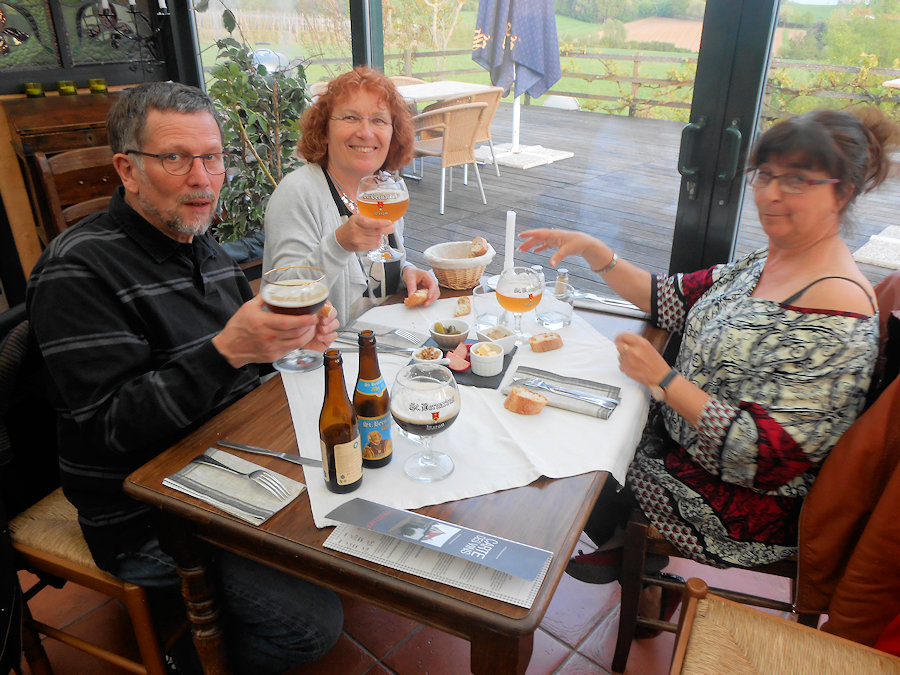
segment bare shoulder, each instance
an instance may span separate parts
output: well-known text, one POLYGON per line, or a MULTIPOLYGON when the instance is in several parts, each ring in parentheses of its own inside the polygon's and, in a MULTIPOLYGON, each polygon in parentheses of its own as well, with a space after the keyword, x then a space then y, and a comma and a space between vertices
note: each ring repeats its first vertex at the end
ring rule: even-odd
POLYGON ((823 278, 806 290, 794 304, 803 307, 834 311, 849 312, 869 316, 875 313, 874 301, 875 293, 871 283, 861 274, 823 278))

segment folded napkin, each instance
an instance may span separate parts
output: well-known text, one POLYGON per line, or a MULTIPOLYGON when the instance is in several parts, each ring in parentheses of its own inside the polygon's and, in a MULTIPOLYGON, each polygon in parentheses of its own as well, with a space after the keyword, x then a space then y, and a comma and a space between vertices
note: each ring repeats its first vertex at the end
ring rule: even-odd
MULTIPOLYGON (((163 485, 193 496, 245 521, 258 525, 263 523, 298 496, 306 489, 305 485, 265 468, 280 481, 290 495, 287 499, 280 499, 252 480, 213 466, 191 462, 179 471, 163 479, 163 485)), ((218 449, 210 448, 203 453, 235 469, 246 473, 263 467, 218 449)))
MULTIPOLYGON (((399 326, 390 326, 377 324, 365 321, 356 321, 350 325, 342 328, 351 331, 373 330, 376 334, 376 345, 386 345, 405 348, 422 346, 430 336, 407 328, 402 326, 406 331, 413 334, 417 339, 415 343, 389 331, 399 326), (379 333, 388 333, 379 337, 379 333)), ((347 344, 358 344, 358 337, 350 333, 340 332, 337 342, 347 344)))
MULTIPOLYGON (((519 366, 514 372, 511 380, 500 392, 506 396, 512 388, 522 380, 533 377, 539 378, 550 385, 558 385, 571 389, 614 399, 618 404, 621 400, 619 387, 597 382, 559 375, 551 372, 531 367, 519 366)), ((546 397, 550 406, 604 419, 608 419, 614 410, 564 395, 553 392, 543 388, 532 387, 533 390, 546 397)))

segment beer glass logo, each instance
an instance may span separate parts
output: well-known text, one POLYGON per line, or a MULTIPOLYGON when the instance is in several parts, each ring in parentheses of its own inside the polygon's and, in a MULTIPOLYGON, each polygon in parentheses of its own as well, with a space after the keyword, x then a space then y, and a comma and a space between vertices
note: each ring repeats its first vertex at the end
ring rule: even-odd
POLYGON ((434 421, 438 421, 440 413, 437 411, 431 413, 432 415, 432 420, 434 421))

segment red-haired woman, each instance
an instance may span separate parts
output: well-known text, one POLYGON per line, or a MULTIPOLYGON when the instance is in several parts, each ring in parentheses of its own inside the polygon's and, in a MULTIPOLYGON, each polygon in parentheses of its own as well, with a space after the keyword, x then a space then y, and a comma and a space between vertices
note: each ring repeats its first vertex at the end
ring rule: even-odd
POLYGON ((362 177, 382 171, 398 170, 411 159, 413 144, 413 128, 406 103, 387 76, 368 68, 359 67, 332 80, 327 89, 303 115, 298 152, 309 163, 285 177, 272 194, 266 209, 264 270, 290 263, 310 264, 324 269, 329 287, 329 299, 337 310, 340 324, 347 325, 380 298, 393 291, 391 278, 402 278, 410 295, 421 287, 429 290, 428 305, 439 297, 437 281, 431 273, 417 268, 403 259, 396 263, 374 263, 375 269, 364 253, 379 246, 381 234, 390 234, 391 246, 403 252, 403 219, 393 223, 385 219, 368 218, 358 214, 355 200, 357 187, 362 177))

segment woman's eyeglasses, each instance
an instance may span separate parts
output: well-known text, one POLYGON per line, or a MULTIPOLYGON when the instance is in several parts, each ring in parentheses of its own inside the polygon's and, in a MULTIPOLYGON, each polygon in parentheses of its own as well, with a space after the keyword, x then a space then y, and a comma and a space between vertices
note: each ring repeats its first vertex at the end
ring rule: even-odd
POLYGON ((354 115, 346 115, 342 116, 330 116, 330 119, 341 122, 348 126, 357 127, 361 126, 362 122, 366 119, 375 129, 384 129, 392 126, 392 121, 379 117, 365 117, 354 115))
POLYGON ((816 179, 810 179, 799 173, 785 173, 776 175, 764 169, 752 168, 747 171, 749 175, 747 182, 756 189, 765 189, 774 179, 778 182, 780 190, 784 193, 793 194, 799 194, 804 192, 810 187, 816 185, 841 183, 841 179, 834 178, 816 179))
POLYGON ((224 152, 214 153, 207 153, 199 155, 192 155, 184 153, 149 153, 133 149, 126 149, 125 154, 136 154, 160 160, 165 171, 173 175, 179 176, 188 174, 192 168, 194 160, 199 158, 202 162, 206 171, 212 175, 221 175, 228 169, 229 154, 224 152))

